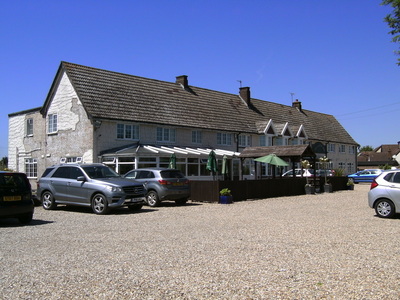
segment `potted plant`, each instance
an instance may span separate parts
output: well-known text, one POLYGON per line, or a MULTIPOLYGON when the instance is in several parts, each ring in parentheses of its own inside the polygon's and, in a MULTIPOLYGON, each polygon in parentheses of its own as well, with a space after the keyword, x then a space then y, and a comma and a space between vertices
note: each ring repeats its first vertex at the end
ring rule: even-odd
MULTIPOLYGON (((308 181, 308 176, 306 176, 306 180, 305 191, 306 194, 315 194, 315 187, 311 184, 308 181)), ((301 163, 302 167, 307 170, 311 167, 311 166, 308 160, 303 160, 301 163)), ((305 172, 307 173, 309 172, 305 172)))
POLYGON ((328 182, 327 178, 327 174, 326 170, 329 162, 331 160, 325 156, 320 158, 319 159, 319 160, 321 164, 323 169, 325 170, 324 175, 324 192, 332 193, 332 185, 328 182))
POLYGON ((354 182, 350 177, 347 182, 347 186, 348 190, 354 190, 354 182))
POLYGON ((225 188, 220 191, 219 202, 221 204, 229 204, 233 203, 233 197, 230 190, 227 188, 225 188))

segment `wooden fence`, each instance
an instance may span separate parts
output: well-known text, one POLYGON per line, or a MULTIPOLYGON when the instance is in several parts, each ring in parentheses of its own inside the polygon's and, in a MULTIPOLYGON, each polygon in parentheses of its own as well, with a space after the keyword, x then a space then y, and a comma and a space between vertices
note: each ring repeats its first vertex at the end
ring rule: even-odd
MULTIPOLYGON (((234 202, 251 199, 261 199, 275 197, 301 195, 305 194, 305 190, 306 178, 276 178, 274 179, 250 180, 218 181, 191 181, 191 195, 190 199, 193 201, 206 202, 219 202, 219 191, 224 188, 229 188, 232 192, 234 202)), ((329 177, 329 182, 332 186, 332 191, 345 190, 347 189, 347 177, 329 177)), ((316 178, 312 180, 317 192, 323 192, 324 178, 316 178)))

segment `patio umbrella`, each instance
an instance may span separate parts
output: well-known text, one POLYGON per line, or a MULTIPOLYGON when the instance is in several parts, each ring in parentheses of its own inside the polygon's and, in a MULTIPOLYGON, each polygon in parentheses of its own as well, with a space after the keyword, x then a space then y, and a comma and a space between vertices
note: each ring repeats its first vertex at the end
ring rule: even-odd
POLYGON ((261 157, 254 159, 256 161, 271 164, 277 166, 288 166, 289 164, 282 159, 277 156, 274 154, 269 154, 269 155, 261 157))
POLYGON ((227 156, 225 155, 223 156, 222 167, 221 173, 224 177, 224 180, 225 178, 228 174, 229 171, 228 168, 227 156))
POLYGON ((223 156, 222 167, 221 174, 225 175, 228 174, 228 170, 227 157, 226 155, 223 156))
POLYGON ((168 167, 172 169, 176 169, 176 157, 175 153, 172 153, 170 157, 169 165, 168 167))
POLYGON ((212 150, 211 150, 208 157, 206 169, 210 171, 214 174, 214 173, 218 172, 218 167, 215 152, 212 150))

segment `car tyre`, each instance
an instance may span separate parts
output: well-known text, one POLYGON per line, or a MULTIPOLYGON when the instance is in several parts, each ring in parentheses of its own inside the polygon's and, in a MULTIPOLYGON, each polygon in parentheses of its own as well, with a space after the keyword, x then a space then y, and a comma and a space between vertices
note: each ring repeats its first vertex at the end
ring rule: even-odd
POLYGON ((185 205, 187 203, 188 199, 186 198, 183 198, 175 200, 176 205, 181 206, 181 205, 185 205))
POLYGON ((375 211, 378 217, 383 218, 390 218, 394 216, 395 212, 395 207, 392 201, 391 201, 387 199, 381 199, 379 200, 378 200, 375 206, 375 211))
POLYGON ((128 208, 132 211, 136 211, 140 210, 143 206, 143 204, 139 204, 135 205, 129 205, 128 208))
POLYGON ((55 202, 55 200, 53 194, 49 191, 45 191, 42 195, 42 205, 45 210, 50 210, 55 209, 57 205, 55 202))
POLYGON ((149 191, 146 196, 146 201, 148 205, 152 207, 156 207, 160 205, 160 201, 157 192, 153 191, 149 191))
POLYGON ((102 215, 107 214, 109 210, 108 203, 108 202, 106 198, 103 194, 99 193, 97 194, 95 194, 92 198, 92 209, 95 214, 102 215))
POLYGON ((33 213, 26 213, 26 214, 19 216, 18 219, 21 224, 27 224, 31 222, 33 218, 33 213))

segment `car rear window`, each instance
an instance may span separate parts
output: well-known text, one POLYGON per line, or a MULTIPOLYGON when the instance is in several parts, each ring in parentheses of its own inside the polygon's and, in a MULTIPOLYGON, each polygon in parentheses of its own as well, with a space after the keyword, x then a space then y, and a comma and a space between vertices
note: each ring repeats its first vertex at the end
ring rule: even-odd
POLYGON ((172 178, 184 178, 185 176, 179 171, 171 170, 167 170, 165 171, 161 171, 160 174, 163 179, 172 178))
POLYGON ((30 189, 30 185, 28 180, 23 176, 25 175, 14 173, 16 174, 10 173, 6 173, 4 174, 0 174, 0 190, 2 194, 6 191, 10 190, 11 189, 17 189, 21 191, 25 191, 30 189))
POLYGON ((42 177, 46 177, 54 168, 55 167, 50 167, 46 169, 42 175, 42 177))

